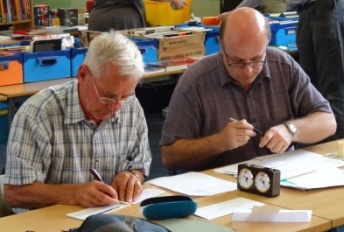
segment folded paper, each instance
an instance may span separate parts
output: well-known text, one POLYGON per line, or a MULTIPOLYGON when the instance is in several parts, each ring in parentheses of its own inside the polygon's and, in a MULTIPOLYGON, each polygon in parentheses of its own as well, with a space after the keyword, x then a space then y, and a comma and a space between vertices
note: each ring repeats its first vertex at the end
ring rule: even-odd
POLYGON ((311 218, 312 210, 281 210, 275 207, 267 206, 255 206, 250 210, 246 210, 233 212, 232 221, 242 221, 265 222, 289 222, 287 223, 294 222, 310 222, 311 218))

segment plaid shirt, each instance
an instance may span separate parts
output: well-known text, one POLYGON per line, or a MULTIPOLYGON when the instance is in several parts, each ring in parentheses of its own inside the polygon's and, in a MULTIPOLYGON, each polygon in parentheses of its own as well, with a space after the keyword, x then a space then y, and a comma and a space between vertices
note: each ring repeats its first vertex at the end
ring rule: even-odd
POLYGON ((57 184, 66 183, 71 184, 84 183, 94 180, 88 169, 92 167, 98 170, 105 183, 111 184, 114 177, 118 172, 128 169, 142 169, 148 176, 151 160, 151 154, 149 146, 147 126, 142 108, 136 98, 124 103, 119 111, 113 116, 98 126, 86 119, 80 104, 78 92, 78 82, 75 80, 60 86, 56 86, 43 90, 29 99, 20 107, 13 120, 8 142, 6 171, 4 183, 14 185, 23 185, 32 183, 36 181, 51 184, 57 184))

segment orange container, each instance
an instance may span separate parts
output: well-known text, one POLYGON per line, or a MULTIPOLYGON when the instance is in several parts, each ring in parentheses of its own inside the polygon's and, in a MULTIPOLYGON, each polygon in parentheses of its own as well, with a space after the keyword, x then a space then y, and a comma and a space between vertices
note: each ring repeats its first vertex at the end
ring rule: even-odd
POLYGON ((220 18, 219 20, 218 16, 208 16, 206 17, 202 17, 202 23, 203 25, 207 25, 216 26, 220 24, 220 18))
POLYGON ((185 22, 190 20, 192 0, 187 0, 188 4, 189 5, 185 5, 183 9, 177 10, 173 10, 170 2, 162 1, 158 1, 146 0, 144 1, 145 5, 146 19, 149 27, 150 26, 168 26, 172 25, 181 24, 185 22))
POLYGON ((10 56, 0 56, 0 86, 3 86, 16 84, 23 83, 23 70, 22 59, 22 55, 21 53, 17 53, 10 56))

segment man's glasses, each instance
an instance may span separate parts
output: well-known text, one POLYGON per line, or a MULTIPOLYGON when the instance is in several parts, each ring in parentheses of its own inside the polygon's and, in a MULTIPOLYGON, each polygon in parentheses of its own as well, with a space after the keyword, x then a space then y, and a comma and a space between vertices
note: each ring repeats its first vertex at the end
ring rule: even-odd
POLYGON ((90 74, 92 78, 92 82, 96 93, 98 98, 98 101, 102 104, 111 104, 111 105, 115 104, 119 104, 121 105, 126 102, 134 96, 134 94, 130 95, 131 96, 122 97, 120 100, 103 97, 100 97, 95 83, 94 77, 90 72, 90 74))
POLYGON ((228 57, 225 51, 223 51, 227 60, 228 67, 229 66, 239 68, 243 68, 247 65, 254 69, 261 68, 266 62, 266 54, 264 60, 248 62, 247 63, 245 62, 234 62, 230 63, 228 59, 228 57))

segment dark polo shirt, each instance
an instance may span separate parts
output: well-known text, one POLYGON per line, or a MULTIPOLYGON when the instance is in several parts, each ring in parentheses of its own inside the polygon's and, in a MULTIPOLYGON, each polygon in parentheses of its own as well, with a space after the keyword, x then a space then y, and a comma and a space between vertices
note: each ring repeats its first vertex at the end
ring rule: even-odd
MULTIPOLYGON (((204 58, 190 66, 180 79, 171 99, 167 116, 163 127, 160 145, 171 144, 179 139, 194 139, 212 135, 221 131, 229 121, 229 116, 238 120, 245 119, 257 129, 263 131, 292 119, 302 117, 315 111, 332 112, 328 102, 311 84, 309 78, 296 62, 286 52, 273 48, 267 48, 267 61, 249 91, 245 91, 235 80, 230 77, 223 63, 221 52, 204 58)), ((250 139, 247 144, 233 150, 227 151, 213 158, 203 169, 218 167, 251 159, 257 156, 272 154, 267 148, 259 148, 260 135, 250 139)))

